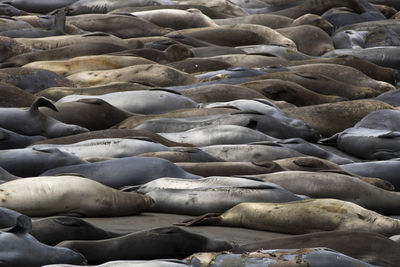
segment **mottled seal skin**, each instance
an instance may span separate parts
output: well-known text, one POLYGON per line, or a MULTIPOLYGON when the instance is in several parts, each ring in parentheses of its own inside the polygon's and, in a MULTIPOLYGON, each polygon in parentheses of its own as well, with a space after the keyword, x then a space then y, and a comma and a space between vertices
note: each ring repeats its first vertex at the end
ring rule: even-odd
POLYGON ((176 177, 194 179, 200 178, 199 176, 188 173, 171 162, 160 158, 140 157, 128 157, 124 158, 92 163, 87 163, 66 167, 56 168, 42 173, 43 176, 50 175, 56 175, 64 173, 76 173, 116 189, 126 186, 142 184, 161 177, 176 177))
POLYGON ((292 39, 296 44, 297 48, 299 51, 311 56, 320 56, 334 49, 333 43, 329 35, 321 29, 317 27, 310 25, 303 25, 286 28, 278 29, 277 31, 288 38, 292 39), (309 36, 309 38, 304 38, 304 36, 309 36))
POLYGON ((282 248, 289 249, 294 249, 300 247, 328 247, 335 250, 355 258, 375 265, 388 267, 396 265, 400 258, 399 256, 400 246, 386 237, 376 233, 359 231, 338 231, 322 232, 299 235, 291 237, 280 238, 250 243, 230 250, 234 253, 239 253, 255 251, 261 249, 278 249, 282 248))
POLYGON ((144 64, 142 65, 136 65, 114 70, 91 71, 87 71, 74 74, 67 77, 70 81, 71 80, 81 87, 105 84, 118 80, 119 81, 129 82, 130 81, 153 85, 155 87, 160 87, 180 85, 187 85, 195 83, 199 80, 191 75, 163 65, 157 64, 144 64))
POLYGON ((123 56, 101 55, 96 55, 94 56, 87 56, 77 57, 70 59, 64 60, 38 61, 27 64, 22 67, 27 68, 34 68, 45 69, 56 73, 60 75, 67 76, 80 72, 84 71, 97 70, 101 70, 114 69, 126 67, 131 65, 146 64, 151 64, 156 62, 133 56, 123 56))
POLYGON ((252 176, 281 186, 287 190, 296 194, 305 195, 311 198, 333 198, 351 202, 373 211, 388 215, 396 215, 400 213, 400 209, 396 205, 400 196, 399 192, 388 191, 369 184, 363 181, 358 178, 342 174, 330 172, 321 172, 285 171, 281 172, 256 175, 252 176))
POLYGON ((47 245, 54 246, 63 241, 68 240, 96 240, 112 238, 124 235, 124 233, 117 233, 109 231, 104 230, 82 219, 76 217, 64 216, 59 216, 55 217, 50 217, 32 221, 32 229, 28 232, 40 242, 47 245))
POLYGON ((69 248, 75 251, 79 251, 87 258, 89 263, 94 264, 98 264, 113 260, 147 260, 165 258, 169 258, 182 259, 196 252, 203 251, 224 251, 233 248, 228 242, 210 239, 198 234, 192 233, 179 228, 171 226, 144 231, 134 233, 120 237, 105 240, 95 241, 64 241, 56 246, 69 248), (144 248, 153 248, 151 249, 142 249, 144 248))
POLYGON ((4 36, 0 36, 0 52, 1 50, 0 57, 0 62, 2 62, 11 57, 16 56, 20 54, 31 52, 33 50, 18 42, 12 38, 11 38, 4 36))
POLYGON ((2 206, 18 211, 29 216, 43 217, 44 216, 53 216, 59 214, 76 214, 82 216, 92 217, 109 216, 122 216, 135 215, 148 208, 153 205, 154 201, 150 198, 133 192, 122 192, 111 188, 89 179, 75 176, 68 176, 44 176, 19 179, 1 184, 1 196, 2 206), (80 196, 85 195, 85 201, 83 204, 80 196), (27 192, 36 192, 32 195, 28 194, 27 192), (101 199, 98 198, 101 194, 101 199))
POLYGON ((83 14, 85 15, 72 16, 68 17, 67 21, 73 25, 79 28, 87 31, 94 32, 99 31, 109 33, 121 38, 128 38, 148 36, 161 36, 166 34, 172 30, 163 28, 145 20, 129 14, 120 15, 102 14, 83 14))
POLYGON ((41 141, 36 142, 35 144, 68 144, 75 143, 91 139, 108 138, 117 138, 134 137, 139 138, 141 137, 150 139, 162 144, 170 147, 185 146, 192 146, 188 144, 173 142, 158 135, 154 133, 148 131, 128 129, 109 129, 105 130, 92 131, 63 137, 55 138, 51 138, 41 141))
POLYGON ((39 109, 40 112, 46 115, 54 118, 59 121, 69 124, 79 125, 92 131, 95 130, 101 130, 109 128, 114 125, 133 115, 133 114, 127 112, 119 109, 109 104, 103 100, 95 98, 90 99, 82 99, 74 102, 56 103, 57 112, 52 109, 45 107, 39 109))
POLYGON ((393 107, 383 102, 374 100, 355 100, 351 101, 347 101, 302 107, 286 109, 284 111, 288 117, 299 119, 305 122, 315 129, 325 137, 328 137, 353 126, 364 117, 368 114, 374 111, 384 109, 393 109, 393 107), (330 122, 335 121, 334 125, 330 122))
POLYGON ((18 267, 26 266, 28 261, 30 266, 38 267, 43 265, 56 263, 75 264, 81 265, 87 262, 83 255, 75 252, 69 249, 51 247, 41 243, 38 241, 28 233, 31 227, 31 220, 26 216, 21 216, 17 218, 15 226, 7 232, 0 232, 1 236, 0 240, 4 245, 0 254, 0 260, 4 266, 14 266, 18 267))
POLYGON ((3 69, 0 69, 0 82, 10 84, 20 88, 32 94, 44 89, 51 87, 60 86, 75 86, 75 84, 71 81, 51 71, 39 69, 29 68, 7 68, 3 69))
POLYGON ((144 90, 151 89, 151 87, 139 83, 121 82, 115 82, 104 85, 78 88, 72 87, 52 87, 42 90, 34 95, 38 96, 42 96, 52 100, 57 101, 62 98, 68 95, 76 94, 81 95, 90 95, 94 96, 99 95, 123 91, 127 91, 144 90))
POLYGON ((28 109, 18 108, 1 108, 0 122, 0 126, 8 130, 24 135, 32 136, 37 135, 48 137, 57 137, 80 133, 89 131, 87 129, 79 126, 63 123, 43 114, 39 112, 39 107, 48 107, 57 112, 57 108, 47 99, 39 96, 28 109))
POLYGON ((213 225, 239 227, 269 231, 296 234, 302 234, 321 231, 346 230, 360 230, 373 232, 388 236, 399 233, 400 229, 400 221, 387 217, 361 207, 353 203, 334 199, 310 199, 306 200, 276 204, 270 203, 242 203, 234 207, 222 214, 208 214, 177 224, 186 226, 205 225, 213 225))
POLYGON ((207 266, 220 267, 233 264, 242 265, 271 266, 270 263, 287 267, 306 266, 320 266, 322 267, 347 265, 350 266, 376 267, 376 265, 372 265, 360 260, 348 256, 328 248, 315 248, 289 249, 272 249, 268 250, 262 249, 255 252, 246 252, 242 254, 231 254, 226 252, 222 253, 196 253, 185 260, 194 267, 207 266))

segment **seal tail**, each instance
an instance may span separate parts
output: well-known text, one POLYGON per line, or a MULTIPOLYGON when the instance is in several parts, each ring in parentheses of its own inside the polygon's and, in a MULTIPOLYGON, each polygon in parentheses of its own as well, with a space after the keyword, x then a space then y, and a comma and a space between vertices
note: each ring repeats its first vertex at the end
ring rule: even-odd
POLYGON ((58 9, 51 12, 50 15, 53 15, 53 25, 52 30, 54 30, 60 33, 64 34, 65 32, 66 14, 64 9, 58 9))
POLYGON ((48 99, 44 97, 38 97, 32 104, 30 108, 29 107, 29 111, 33 112, 37 112, 40 106, 41 107, 47 107, 57 112, 58 112, 58 110, 54 104, 48 99))
POLYGON ((211 225, 220 225, 222 221, 222 218, 219 216, 222 214, 218 213, 207 213, 203 215, 192 219, 186 220, 182 222, 173 224, 179 226, 188 226, 186 227, 192 226, 211 225))

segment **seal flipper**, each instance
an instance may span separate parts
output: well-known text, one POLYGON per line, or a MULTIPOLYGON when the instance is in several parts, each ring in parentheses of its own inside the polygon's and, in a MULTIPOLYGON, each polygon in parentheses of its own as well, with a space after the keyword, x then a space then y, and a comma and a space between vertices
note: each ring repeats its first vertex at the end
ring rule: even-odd
POLYGON ((64 10, 62 9, 57 9, 53 11, 48 14, 53 16, 52 21, 53 19, 53 23, 52 30, 54 30, 62 34, 66 33, 65 32, 66 14, 64 10))
POLYGON ((14 227, 7 231, 8 232, 16 234, 24 234, 29 232, 32 228, 32 222, 30 218, 28 216, 24 215, 21 215, 17 217, 16 222, 14 227))
POLYGON ((222 218, 220 217, 221 213, 207 213, 203 215, 195 218, 193 219, 186 220, 182 222, 178 223, 174 223, 174 225, 181 226, 188 226, 186 227, 192 226, 211 225, 220 225, 222 221, 222 218))
POLYGON ((9 181, 18 179, 21 177, 15 176, 13 175, 4 169, 5 168, 0 167, 0 179, 5 181, 9 181))
POLYGON ((39 112, 39 107, 47 107, 57 112, 58 112, 58 110, 54 104, 48 99, 44 97, 41 96, 41 97, 36 98, 29 109, 30 112, 39 112))

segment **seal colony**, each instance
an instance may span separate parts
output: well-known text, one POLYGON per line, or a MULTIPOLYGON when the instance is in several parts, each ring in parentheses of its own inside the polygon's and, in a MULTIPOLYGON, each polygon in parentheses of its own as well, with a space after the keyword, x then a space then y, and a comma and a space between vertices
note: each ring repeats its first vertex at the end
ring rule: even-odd
POLYGON ((2 0, 0 4, 0 266, 7 266, 149 266, 261 266, 400 266, 400 219, 400 181, 398 175, 400 168, 400 100, 397 91, 400 85, 400 3, 392 0, 104 0, 2 0))

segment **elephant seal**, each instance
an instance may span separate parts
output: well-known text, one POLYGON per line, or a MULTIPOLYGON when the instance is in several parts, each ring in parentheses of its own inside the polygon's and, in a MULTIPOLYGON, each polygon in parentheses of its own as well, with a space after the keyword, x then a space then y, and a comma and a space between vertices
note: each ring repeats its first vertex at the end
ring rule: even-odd
POLYGON ((35 96, 34 96, 30 93, 13 85, 5 83, 0 83, 0 90, 2 94, 2 96, 0 99, 0 107, 3 108, 10 108, 27 107, 31 106, 35 99, 35 96))
POLYGON ((166 133, 157 133, 160 135, 170 140, 177 142, 186 142, 191 144, 195 146, 205 146, 221 144, 246 144, 250 142, 265 141, 269 141, 273 138, 260 132, 246 127, 234 125, 216 125, 214 126, 207 126, 194 128, 190 130, 184 132, 166 133))
POLYGON ((196 83, 198 80, 191 75, 163 65, 157 64, 144 64, 142 65, 136 65, 118 69, 112 70, 86 71, 74 74, 67 77, 70 80, 74 82, 81 87, 105 84, 116 81, 136 82, 153 85, 155 87, 161 87, 179 85, 186 85, 196 83))
POLYGON ((155 157, 165 159, 175 163, 178 162, 222 162, 223 160, 217 158, 212 156, 197 148, 187 147, 176 147, 170 151, 150 152, 137 155, 140 157, 155 157))
POLYGON ((109 128, 112 126, 117 124, 133 115, 130 113, 117 108, 111 105, 102 99, 94 98, 90 99, 81 99, 77 101, 61 103, 56 103, 57 112, 50 108, 46 107, 40 107, 39 110, 41 113, 67 124, 79 125, 90 130, 100 130, 109 128))
POLYGON ((55 148, 83 159, 99 157, 110 158, 119 158, 135 156, 139 154, 148 152, 169 151, 169 148, 152 140, 141 140, 145 138, 107 138, 103 139, 92 139, 72 144, 66 144, 62 145, 58 144, 37 144, 30 147, 33 149, 41 150, 46 149, 55 148))
POLYGON ((13 39, 5 36, 0 36, 0 52, 1 50, 0 61, 2 62, 14 56, 16 56, 25 53, 32 52, 32 49, 13 39))
POLYGON ((255 252, 247 252, 242 254, 220 253, 197 253, 187 258, 186 262, 195 267, 206 266, 221 267, 227 264, 232 265, 246 265, 251 264, 257 266, 267 266, 271 264, 283 265, 287 267, 306 266, 314 266, 327 267, 333 265, 341 266, 345 265, 352 266, 375 267, 377 265, 372 265, 328 248, 320 248, 287 249, 272 249, 268 250, 262 249, 255 252))
POLYGON ((254 89, 260 88, 267 79, 279 79, 294 82, 316 93, 327 95, 332 95, 347 98, 351 100, 375 97, 381 93, 371 88, 355 86, 348 83, 341 82, 327 76, 316 73, 306 72, 280 72, 264 74, 258 77, 260 79, 253 81, 249 81, 238 85, 254 89))
POLYGON ((4 16, 9 16, 11 17, 16 16, 20 16, 29 15, 29 13, 19 9, 9 4, 5 3, 0 3, 0 14, 4 16))
POLYGON ((16 86, 28 92, 33 94, 43 89, 56 86, 75 86, 75 84, 71 81, 51 71, 41 69, 27 68, 7 68, 3 69, 0 69, 0 82, 16 86))
POLYGON ((170 28, 177 30, 188 28, 194 28, 216 26, 218 25, 210 18, 205 15, 199 10, 194 8, 184 10, 172 9, 161 9, 155 10, 134 12, 129 13, 137 17, 148 21, 152 23, 161 27, 170 28))
POLYGON ((336 33, 332 36, 332 40, 336 49, 351 49, 364 48, 365 46, 365 40, 364 42, 365 36, 369 33, 366 31, 361 31, 347 30, 345 31, 341 31, 336 33))
POLYGON ((261 80, 252 82, 248 82, 243 84, 247 88, 256 90, 261 93, 266 97, 273 100, 280 101, 285 101, 293 104, 297 106, 305 106, 328 103, 344 101, 346 98, 330 95, 325 95, 318 93, 312 91, 296 83, 279 79, 269 79, 265 80, 261 80))
POLYGON ((362 49, 336 49, 325 54, 321 57, 334 57, 346 55, 350 55, 364 59, 369 61, 380 66, 390 68, 399 69, 400 67, 399 63, 397 59, 400 52, 399 47, 393 46, 386 46, 382 47, 374 47, 362 49))
POLYGON ((289 64, 286 59, 278 57, 270 56, 266 55, 246 54, 225 54, 227 55, 222 55, 210 57, 208 59, 223 61, 224 62, 233 66, 231 67, 248 67, 253 68, 257 67, 261 68, 265 66, 278 66, 280 65, 285 66, 289 64))
POLYGON ((327 160, 309 156, 306 157, 298 157, 288 158, 277 160, 273 160, 283 168, 294 171, 310 171, 317 172, 322 171, 333 172, 351 176, 356 177, 361 180, 377 187, 381 188, 385 190, 394 191, 394 186, 390 183, 388 181, 377 178, 369 178, 357 175, 347 171, 339 165, 327 160))
MULTIPOLYGON (((195 108, 199 105, 194 101, 186 97, 175 91, 166 89, 157 89, 153 90, 143 90, 119 92, 111 93, 102 95, 95 97, 103 100, 112 105, 127 112, 142 114, 159 114, 184 108, 195 108)), ((57 103, 63 103, 75 101, 82 99, 90 99, 94 96, 70 95, 59 100, 57 103)), ((146 72, 146 69, 143 69, 139 72, 146 72)), ((147 71, 154 68, 150 67, 147 71)), ((156 74, 154 73, 149 75, 152 76, 156 74)), ((143 75, 148 75, 147 73, 143 73, 143 75)), ((168 73, 163 72, 163 74, 167 74, 168 73)), ((176 78, 175 76, 170 78, 176 78)))
POLYGON ((355 127, 361 127, 373 129, 377 129, 395 131, 400 131, 400 121, 398 117, 400 115, 400 111, 398 110, 382 109, 384 110, 379 110, 371 113, 367 115, 356 124, 355 123, 355 127))
POLYGON ((149 230, 137 232, 120 237, 110 239, 95 241, 64 241, 56 246, 68 248, 83 254, 87 259, 89 264, 98 264, 113 260, 137 260, 166 259, 170 258, 181 259, 186 257, 196 252, 222 251, 232 248, 232 245, 225 241, 216 240, 207 238, 201 235, 186 231, 177 227, 170 226, 170 227, 157 228, 149 230), (155 249, 148 250, 138 249, 145 247, 151 247, 155 249))
POLYGON ((174 2, 167 0, 134 0, 120 1, 98 0, 79 0, 71 4, 66 7, 67 14, 70 16, 89 13, 107 13, 115 9, 120 8, 134 6, 155 6, 165 4, 169 5, 170 4, 174 4, 174 2))
POLYGON ((82 216, 96 217, 103 216, 124 216, 137 214, 153 205, 154 201, 148 197, 131 192, 121 192, 89 179, 75 176, 42 176, 15 180, 0 185, 1 193, 1 206, 9 208, 18 211, 29 216, 52 216, 58 214, 74 214, 82 216), (83 204, 80 197, 84 194, 86 199, 83 204), (31 196, 25 192, 36 192, 31 196), (99 193, 102 197, 101 201, 98 200, 99 193))
POLYGON ((256 189, 244 186, 239 188, 235 187, 217 187, 207 188, 185 189, 155 189, 145 194, 155 200, 154 206, 149 209, 149 211, 156 212, 179 214, 198 216, 207 213, 224 212, 238 204, 244 202, 272 202, 277 203, 295 201, 304 199, 288 191, 279 188, 269 187, 264 189, 260 188, 256 189), (217 206, 213 204, 218 203, 217 206))
POLYGON ((380 101, 381 101, 393 106, 393 107, 397 107, 400 106, 399 93, 397 90, 393 90, 385 93, 383 93, 373 99, 380 101))
POLYGON ((280 146, 273 145, 269 146, 264 144, 250 143, 244 143, 246 144, 232 145, 228 144, 226 145, 213 145, 200 147, 200 149, 209 154, 217 158, 230 162, 257 162, 269 160, 274 160, 295 157, 304 156, 304 155, 292 149, 280 146))
POLYGON ((37 267, 49 264, 76 264, 81 265, 87 263, 85 257, 81 254, 69 249, 52 247, 41 243, 31 236, 28 232, 32 223, 27 216, 19 217, 15 226, 11 229, 5 232, 0 232, 0 242, 7 245, 2 246, 0 257, 1 260, 5 266, 11 266, 20 267, 25 266, 28 262, 30 266, 37 267))
POLYGON ((24 148, 36 142, 41 141, 46 139, 45 137, 41 136, 28 136, 19 134, 8 130, 3 128, 0 128, 0 150, 9 149, 24 148))
POLYGON ((187 162, 183 163, 183 161, 175 164, 180 167, 186 171, 197 175, 205 177, 212 176, 229 176, 238 175, 261 174, 284 171, 284 169, 277 164, 270 161, 266 161, 262 162, 205 162, 201 163, 199 162, 193 163, 187 162))
POLYGON ((112 69, 116 69, 126 67, 133 65, 146 64, 152 64, 156 62, 154 62, 143 58, 127 56, 98 55, 97 55, 93 56, 88 56, 76 57, 71 59, 63 60, 41 61, 37 61, 27 64, 21 67, 28 68, 45 69, 56 73, 60 75, 67 76, 80 72, 84 71, 107 70, 112 69))
POLYGON ((322 74, 337 80, 357 86, 364 87, 368 87, 372 88, 381 93, 395 89, 395 87, 387 82, 377 81, 367 76, 361 72, 351 67, 335 64, 309 64, 307 65, 302 65, 290 67, 288 68, 294 71, 305 72, 312 72, 322 74))
MULTIPOLYGON (((187 267, 188 265, 183 262, 183 261, 171 259, 167 259, 165 260, 134 260, 122 261, 124 260, 109 261, 105 263, 100 265, 95 265, 98 267, 103 267, 120 266, 124 266, 126 265, 136 267, 187 267)), ((42 267, 72 267, 72 265, 46 265, 42 267)))
POLYGON ((302 234, 320 231, 347 230, 357 230, 368 231, 378 233, 386 236, 390 236, 399 233, 400 221, 387 217, 361 207, 353 203, 334 199, 310 199, 306 200, 275 204, 271 203, 243 203, 239 204, 220 215, 212 214, 208 214, 177 224, 186 226, 205 225, 210 225, 238 227, 294 234, 302 234))
POLYGON ((351 202, 367 209, 372 210, 381 214, 392 215, 396 215, 400 213, 400 209, 394 204, 400 196, 399 192, 388 191, 369 184, 357 178, 352 176, 329 172, 315 172, 293 171, 285 171, 274 173, 254 175, 250 177, 255 177, 273 183, 277 184, 289 191, 296 194, 305 195, 311 198, 333 198, 351 202))
POLYGON ((335 144, 339 149, 363 159, 370 160, 387 160, 400 157, 400 147, 397 147, 400 135, 399 131, 364 128, 364 127, 356 127, 349 128, 328 138, 321 140, 322 143, 326 142, 335 144))
POLYGON ((365 41, 364 39, 365 44, 365 48, 371 47, 386 46, 399 46, 400 44, 400 36, 395 32, 391 29, 385 26, 380 26, 376 28, 368 32, 368 33, 365 37, 365 41))
POLYGON ((239 253, 255 251, 261 249, 294 249, 300 247, 328 247, 357 259, 376 265, 388 267, 396 264, 400 260, 398 252, 399 252, 400 246, 386 237, 375 233, 355 230, 357 231, 338 231, 320 232, 300 235, 256 242, 247 244, 230 250, 234 253, 239 253))
POLYGON ((56 111, 58 110, 50 101, 42 97, 38 97, 28 109, 18 108, 0 108, 1 113, 0 118, 0 126, 6 129, 20 134, 33 136, 34 135, 39 135, 47 137, 58 137, 80 133, 89 131, 87 129, 82 127, 63 123, 43 114, 39 112, 39 107, 48 107, 56 111), (18 123, 14 123, 17 118, 18 123))
POLYGON ((109 129, 105 130, 92 131, 68 136, 57 138, 52 138, 41 141, 36 142, 35 144, 70 144, 92 139, 109 138, 115 138, 138 137, 145 137, 154 141, 160 143, 169 147, 175 146, 190 146, 189 144, 173 142, 162 137, 154 133, 148 131, 144 131, 128 129, 109 129))
POLYGON ((300 25, 302 26, 297 26, 286 28, 277 29, 278 32, 294 41, 298 50, 299 51, 306 54, 310 56, 320 56, 330 51, 334 50, 334 46, 332 41, 329 35, 321 29, 317 27, 310 25, 300 25), (312 36, 312 39, 308 38, 302 38, 305 36, 312 36))
POLYGON ((168 66, 172 67, 181 71, 188 73, 193 73, 206 72, 213 71, 230 68, 232 65, 221 60, 214 59, 192 58, 188 58, 186 59, 169 63, 168 66))
POLYGON ((350 172, 367 177, 375 177, 383 179, 388 181, 395 186, 395 191, 400 191, 400 184, 397 174, 396 176, 397 171, 400 166, 400 161, 393 159, 391 160, 376 161, 362 162, 354 163, 341 165, 342 168, 350 172))
POLYGON ((16 149, 0 150, 0 166, 6 170, 14 175, 25 177, 29 177, 36 176, 45 171, 57 167, 78 164, 86 163, 87 162, 69 153, 66 153, 54 148, 46 149, 41 149, 24 148, 22 149, 16 149))
POLYGON ((59 216, 55 217, 49 217, 41 219, 35 220, 32 223, 32 229, 28 232, 40 242, 50 246, 54 246, 63 241, 68 240, 98 240, 112 238, 124 235, 124 233, 117 233, 104 230, 82 219, 76 217, 64 216, 59 216))
POLYGON ((255 91, 255 90, 236 85, 222 84, 211 84, 192 88, 184 89, 179 91, 179 92, 195 101, 199 103, 214 102, 223 102, 236 100, 243 99, 260 99, 264 98, 264 95, 255 91))
POLYGON ((57 101, 62 98, 68 95, 74 94, 83 95, 92 95, 92 96, 123 91, 128 91, 143 90, 150 89, 151 87, 139 83, 121 82, 114 82, 104 85, 78 88, 72 87, 52 87, 43 90, 35 94, 37 96, 42 96, 52 100, 57 101))
POLYGON ((354 101, 349 101, 302 107, 285 109, 284 111, 288 117, 302 120, 322 134, 322 136, 328 137, 353 126, 364 117, 368 114, 374 111, 384 109, 394 109, 391 106, 383 102, 372 100, 352 100, 354 101), (335 121, 335 125, 332 125, 331 121, 335 121))
POLYGON ((108 186, 119 189, 120 187, 142 184, 161 177, 172 177, 194 179, 202 178, 196 175, 188 173, 171 162, 160 158, 140 157, 125 157, 127 158, 116 159, 99 162, 79 164, 73 166, 57 168, 42 173, 42 176, 53 175, 57 175, 65 173, 72 173, 79 174, 108 186))
POLYGON ((23 225, 19 225, 29 231, 31 229, 31 225, 30 218, 16 211, 7 208, 1 207, 0 208, 0 212, 1 216, 0 223, 0 229, 3 228, 7 228, 12 227, 10 228, 17 226, 22 220, 26 220, 26 223, 23 225))
POLYGON ((171 31, 165 28, 160 27, 152 23, 133 15, 127 14, 122 15, 108 14, 83 14, 85 15, 69 16, 66 21, 81 29, 86 31, 95 32, 99 31, 109 33, 116 36, 124 39, 128 38, 148 36, 162 36, 166 34, 171 31))
MULTIPOLYGON (((85 45, 81 44, 72 44, 49 50, 37 51, 22 54, 14 56, 8 59, 0 65, 0 67, 19 67, 35 61, 53 60, 57 60, 61 58, 71 58, 80 56, 95 55, 104 54, 113 52, 117 51, 121 51, 126 49, 125 45, 119 45, 103 43, 86 43, 85 45)), ((22 70, 26 70, 26 68, 22 70)))
POLYGON ((56 9, 59 9, 67 6, 77 1, 78 0, 65 0, 51 1, 43 0, 35 1, 35 3, 31 3, 30 1, 22 0, 7 0, 6 2, 11 5, 17 8, 28 12, 37 13, 41 13, 43 14, 48 13, 56 9))

